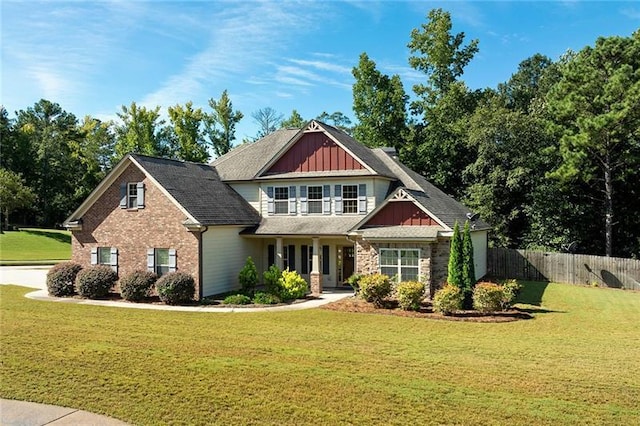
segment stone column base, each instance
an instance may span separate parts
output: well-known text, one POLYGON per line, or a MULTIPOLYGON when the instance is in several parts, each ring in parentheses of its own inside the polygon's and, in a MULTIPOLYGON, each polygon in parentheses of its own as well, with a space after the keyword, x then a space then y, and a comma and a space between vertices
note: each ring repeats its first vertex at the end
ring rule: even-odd
POLYGON ((310 272, 310 288, 312 295, 317 296, 322 293, 322 275, 319 273, 310 272))

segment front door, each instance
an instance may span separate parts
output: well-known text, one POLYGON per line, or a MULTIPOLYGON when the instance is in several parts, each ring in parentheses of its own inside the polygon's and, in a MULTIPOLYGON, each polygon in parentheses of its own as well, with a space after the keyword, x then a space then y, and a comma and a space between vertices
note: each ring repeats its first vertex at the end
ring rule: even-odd
POLYGON ((347 279, 353 275, 355 262, 354 256, 355 252, 353 246, 344 246, 338 251, 342 253, 341 266, 341 277, 340 282, 344 284, 347 279))

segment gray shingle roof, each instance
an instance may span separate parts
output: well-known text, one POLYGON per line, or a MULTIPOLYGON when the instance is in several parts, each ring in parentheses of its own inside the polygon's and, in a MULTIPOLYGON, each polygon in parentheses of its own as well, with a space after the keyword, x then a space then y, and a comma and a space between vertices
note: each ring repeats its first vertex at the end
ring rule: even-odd
POLYGON ((362 216, 343 216, 345 217, 317 216, 290 217, 284 216, 271 216, 269 217, 264 217, 258 227, 244 231, 243 233, 258 235, 344 235, 360 221, 362 220, 362 216))
POLYGON ((366 239, 370 240, 377 239, 396 239, 411 240, 415 239, 420 240, 436 239, 438 235, 438 232, 443 229, 439 226, 386 226, 380 227, 366 228, 356 232, 361 235, 366 239))
POLYGON ((257 211, 237 193, 220 179, 216 170, 208 165, 174 160, 151 157, 135 154, 130 155, 148 173, 179 203, 202 225, 254 225, 260 222, 260 217, 257 211))

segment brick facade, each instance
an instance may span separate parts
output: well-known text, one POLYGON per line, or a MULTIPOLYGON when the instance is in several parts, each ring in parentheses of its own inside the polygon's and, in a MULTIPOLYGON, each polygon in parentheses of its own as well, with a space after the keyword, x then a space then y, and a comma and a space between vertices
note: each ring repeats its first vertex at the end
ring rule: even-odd
POLYGON ((147 249, 152 248, 171 248, 176 250, 176 264, 177 270, 191 274, 196 282, 196 298, 199 294, 199 235, 188 231, 182 224, 186 216, 164 193, 132 163, 113 183, 88 210, 83 216, 82 231, 72 231, 72 261, 88 266, 91 264, 91 248, 96 247, 114 247, 118 249, 118 273, 121 277, 134 271, 147 269, 147 249), (145 186, 145 207, 141 209, 121 209, 119 205, 120 201, 120 185, 124 182, 143 182, 145 186))

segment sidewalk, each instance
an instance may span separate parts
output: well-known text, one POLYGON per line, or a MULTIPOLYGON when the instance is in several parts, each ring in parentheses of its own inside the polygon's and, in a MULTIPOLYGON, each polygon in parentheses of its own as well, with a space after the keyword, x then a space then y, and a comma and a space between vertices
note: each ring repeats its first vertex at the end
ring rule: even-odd
POLYGON ((70 425, 115 426, 126 426, 128 424, 116 419, 75 409, 23 401, 0 399, 0 425, 7 426, 36 426, 53 425, 57 426, 70 425))

